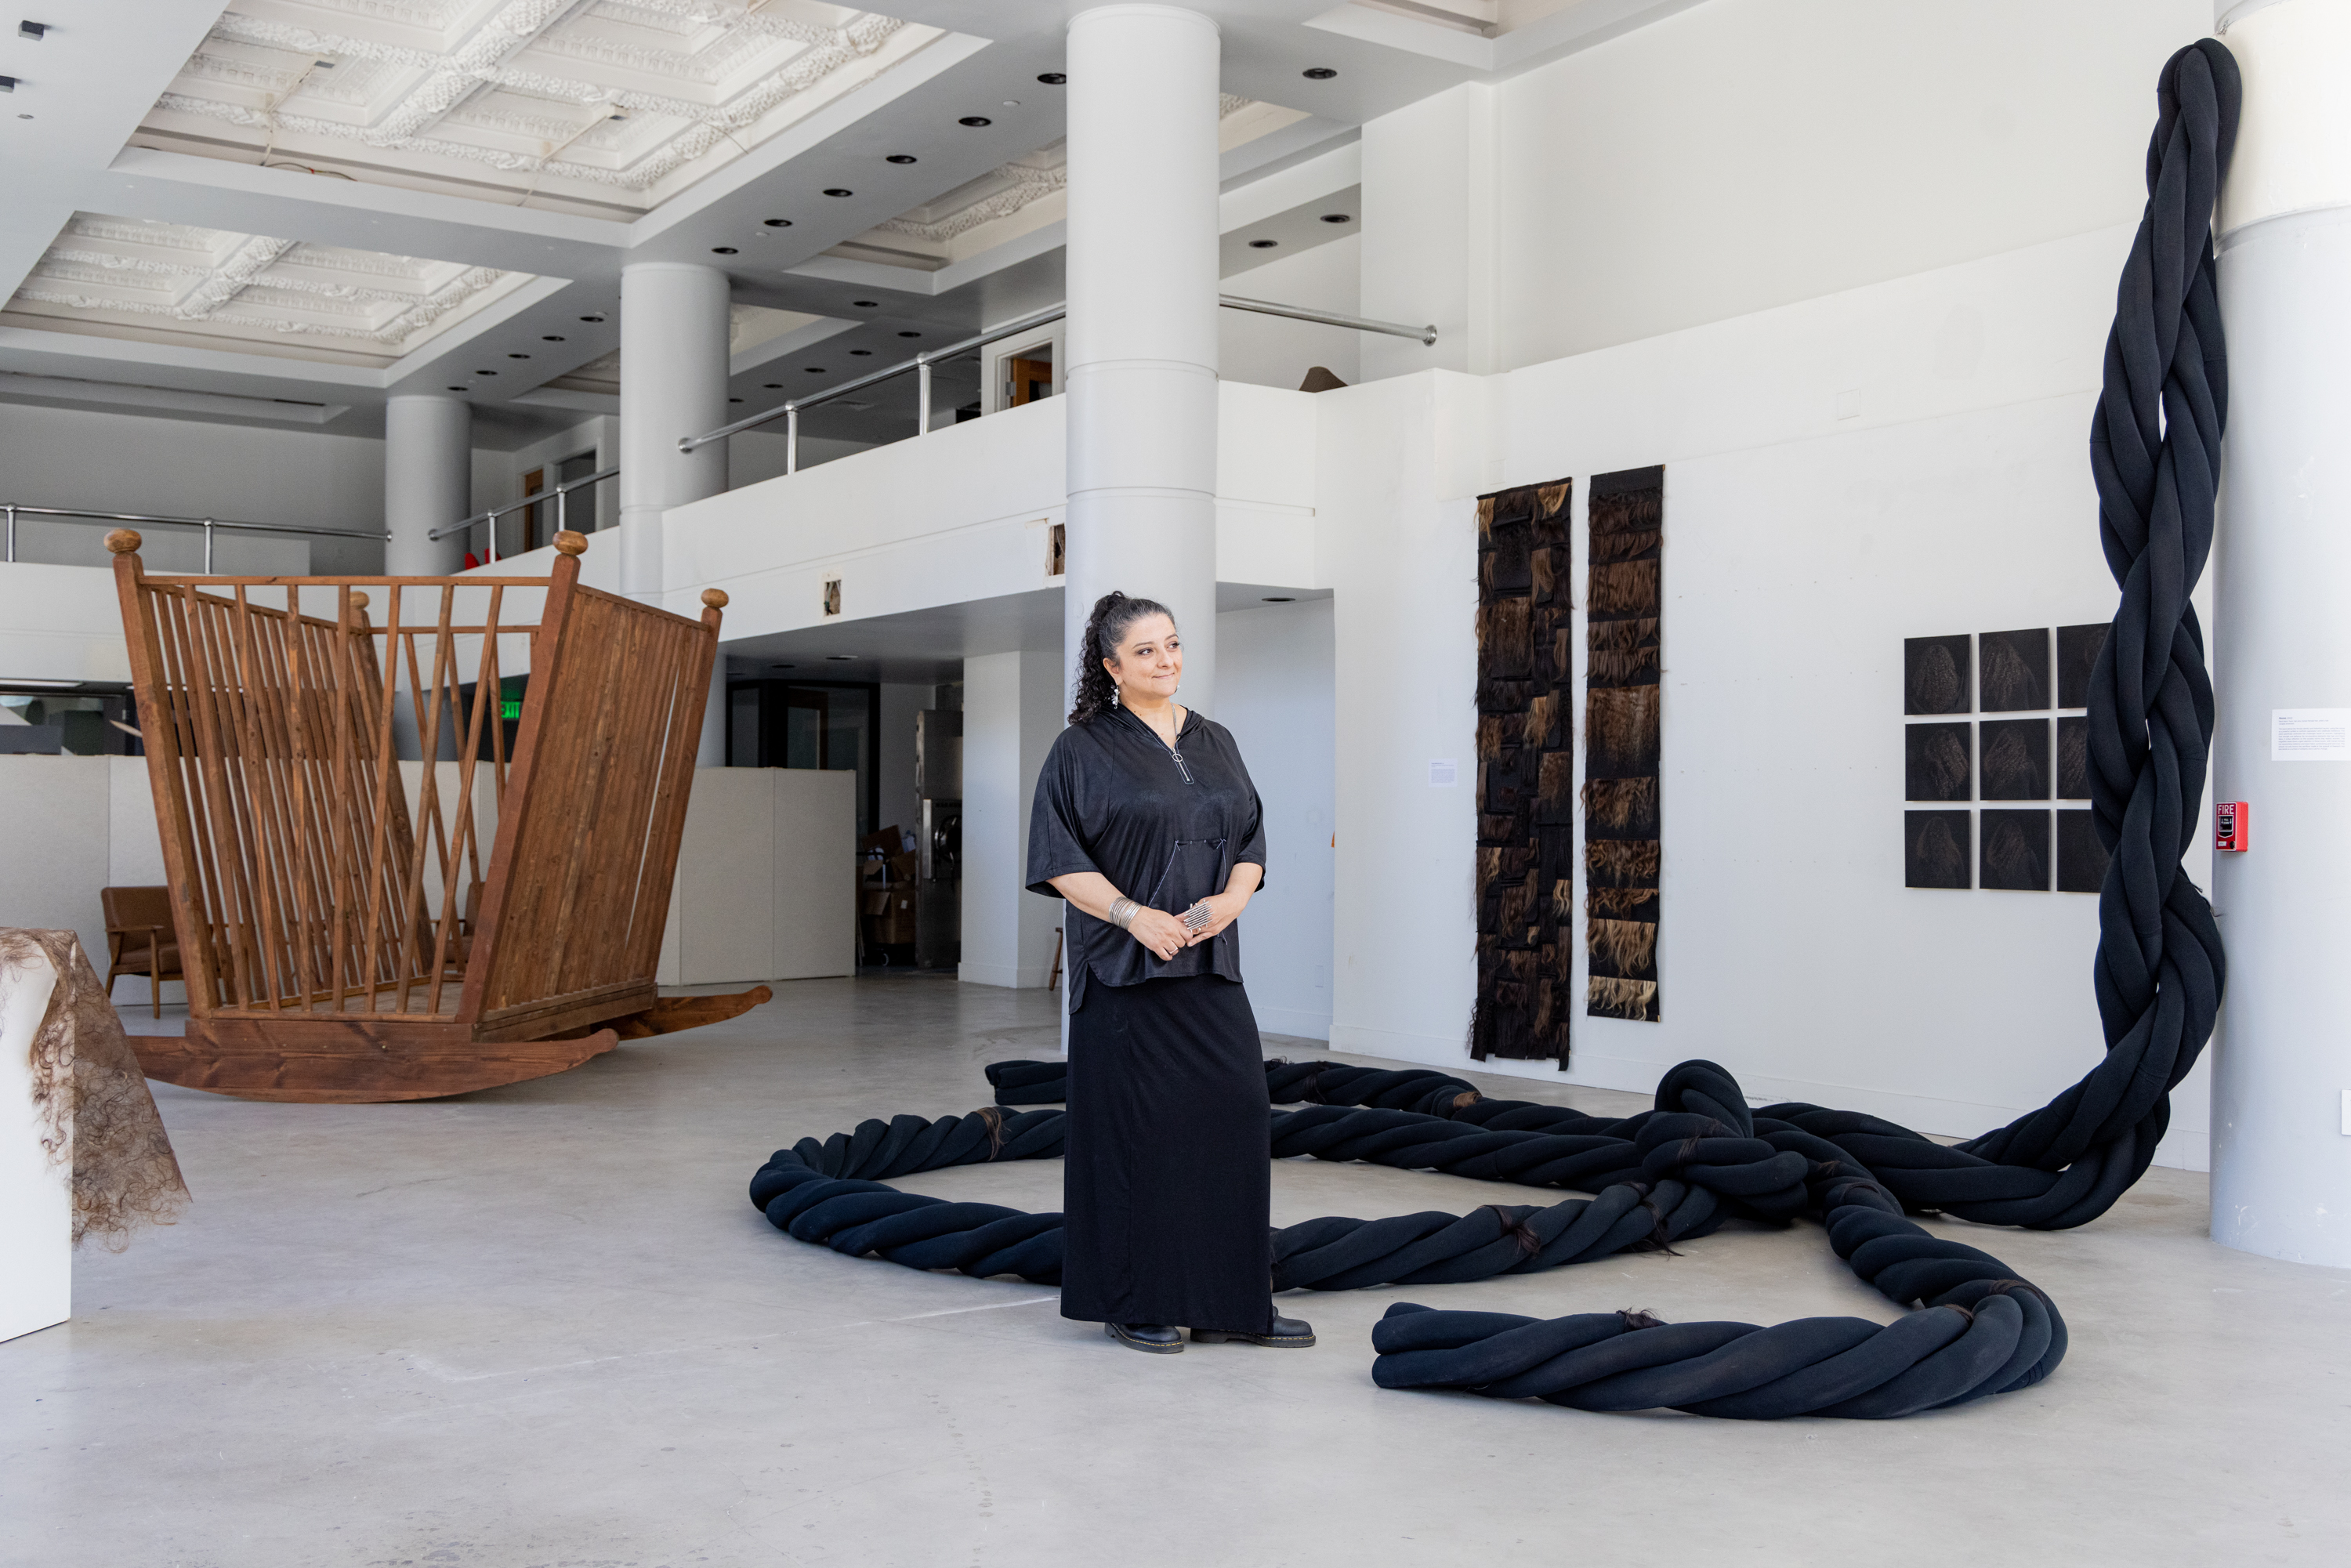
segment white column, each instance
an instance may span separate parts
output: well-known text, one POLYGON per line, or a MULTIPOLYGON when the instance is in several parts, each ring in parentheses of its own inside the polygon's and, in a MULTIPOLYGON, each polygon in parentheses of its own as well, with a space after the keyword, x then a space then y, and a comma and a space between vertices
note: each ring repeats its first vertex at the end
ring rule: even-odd
POLYGON ((1219 34, 1208 17, 1176 7, 1142 4, 1110 5, 1075 16, 1068 32, 1067 345, 1068 494, 1063 683, 1069 682, 1092 603, 1112 589, 1165 601, 1176 614, 1186 646, 1182 703, 1212 714, 1215 668, 1219 34))
MULTIPOLYGON (((662 516, 669 508, 721 493, 727 488, 727 446, 723 441, 688 454, 678 451, 679 439, 706 432, 726 423, 730 287, 721 269, 687 263, 641 263, 623 267, 622 293, 620 530, 622 591, 642 601, 656 601, 664 585, 662 516)), ((724 766, 725 654, 720 650, 696 759, 701 767, 724 766)))
MULTIPOLYGON (((473 512, 469 404, 460 398, 443 394, 400 394, 387 400, 385 431, 386 572, 394 575, 442 575, 460 570, 468 541, 454 534, 437 542, 427 538, 430 530, 452 527, 473 512)), ((485 551, 481 529, 475 529, 472 548, 478 556, 485 551)))
POLYGON ((2215 799, 2250 801, 2251 851, 2216 856, 2215 892, 2230 969, 2213 1090, 2212 1236, 2225 1245, 2276 1258, 2351 1268, 2351 1048, 2340 979, 2351 924, 2343 882, 2351 862, 2351 760, 2278 761, 2272 755, 2273 710, 2351 707, 2351 619, 2343 612, 2341 585, 2351 579, 2351 469, 2341 457, 2351 423, 2351 105, 2338 86, 2351 75, 2351 0, 2282 0, 2222 7, 2223 39, 2241 65, 2246 102, 2222 205, 2221 301, 2228 338, 2231 402, 2217 556, 2215 799))
POLYGON ((961 949, 958 977, 963 981, 1008 987, 1041 988, 1049 977, 1055 926, 1064 917, 1061 902, 1025 892, 1028 827, 1038 774, 1067 713, 1061 652, 1057 649, 969 657, 964 662, 961 949))

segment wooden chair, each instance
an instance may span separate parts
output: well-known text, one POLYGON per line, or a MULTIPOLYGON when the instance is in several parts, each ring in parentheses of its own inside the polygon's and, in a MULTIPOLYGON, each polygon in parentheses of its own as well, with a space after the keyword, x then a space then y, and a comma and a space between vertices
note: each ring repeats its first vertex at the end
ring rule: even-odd
POLYGON ((99 894, 108 935, 110 967, 105 984, 110 999, 116 978, 124 973, 149 977, 153 1016, 160 1019, 160 984, 165 980, 184 980, 168 886, 101 887, 99 894))
POLYGON ((726 594, 707 590, 696 621, 579 584, 582 535, 563 532, 549 577, 146 577, 134 532, 110 534, 191 1016, 184 1039, 135 1041, 148 1075, 195 1088, 265 1100, 355 1103, 453 1095, 564 1071, 628 1039, 730 1018, 772 996, 765 986, 729 997, 659 998, 654 978, 726 594), (501 676, 529 671, 512 755, 507 749, 501 676), (475 804, 483 777, 497 804, 488 845, 475 804), (380 625, 363 587, 387 595, 380 625))

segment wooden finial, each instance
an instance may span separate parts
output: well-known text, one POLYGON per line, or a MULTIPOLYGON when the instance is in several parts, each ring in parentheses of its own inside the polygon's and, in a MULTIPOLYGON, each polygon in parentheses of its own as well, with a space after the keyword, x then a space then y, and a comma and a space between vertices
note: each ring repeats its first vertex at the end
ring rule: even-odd
POLYGON ((142 541, 141 536, 135 530, 124 528, 110 531, 105 536, 104 544, 110 552, 120 555, 126 555, 135 552, 141 548, 142 541))
POLYGON ((564 556, 579 557, 588 547, 588 541, 583 534, 570 530, 562 530, 556 534, 553 540, 554 548, 564 556))
POLYGON ((707 608, 715 610, 723 610, 729 601, 728 595, 722 590, 712 588, 704 590, 700 596, 701 602, 707 608))
POLYGON ((363 611, 368 607, 370 601, 369 597, 364 591, 354 591, 350 597, 350 601, 354 609, 363 611))

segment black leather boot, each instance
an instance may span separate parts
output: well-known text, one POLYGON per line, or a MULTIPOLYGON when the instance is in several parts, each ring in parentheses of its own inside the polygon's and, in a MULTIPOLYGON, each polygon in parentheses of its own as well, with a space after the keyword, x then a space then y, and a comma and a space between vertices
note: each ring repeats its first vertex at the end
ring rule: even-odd
POLYGON ((1154 1354, 1172 1354, 1183 1352, 1185 1345, 1183 1335, 1175 1328, 1164 1325, 1105 1323, 1105 1332, 1109 1337, 1133 1349, 1154 1354))
POLYGON ((1193 1342, 1212 1343, 1236 1341, 1273 1347, 1305 1348, 1314 1346, 1316 1340, 1311 1325, 1303 1321, 1276 1316, 1269 1332, 1262 1333, 1251 1333, 1228 1331, 1193 1329, 1191 1335, 1193 1342))

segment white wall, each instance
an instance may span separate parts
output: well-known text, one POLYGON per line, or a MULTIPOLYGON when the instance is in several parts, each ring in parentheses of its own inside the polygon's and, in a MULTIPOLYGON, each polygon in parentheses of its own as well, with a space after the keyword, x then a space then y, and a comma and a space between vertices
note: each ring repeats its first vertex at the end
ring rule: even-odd
MULTIPOLYGON (((287 524, 380 533, 383 527, 382 442, 370 438, 0 402, 0 502, 287 524)), ((214 565, 219 571, 374 572, 381 570, 381 541, 219 535, 214 565)), ((103 565, 102 534, 112 525, 36 525, 20 523, 20 559, 103 565), (74 530, 51 543, 35 543, 51 528, 74 530)), ((157 570, 201 570, 199 533, 151 528, 144 557, 157 570)))
POLYGON ((1060 650, 994 653, 964 660, 961 936, 960 980, 1013 988, 1046 985, 1053 954, 1055 926, 1064 919, 1061 900, 1025 893, 1028 829, 1037 777, 1066 716, 1060 650))
MULTIPOLYGON (((2139 214, 2157 76, 2168 54, 2210 31, 2210 0, 1971 0, 1966 5, 1889 5, 1881 0, 1711 0, 1502 85, 1495 121, 1496 303, 1502 364, 1524 366, 2131 221, 2139 214)), ((1366 133, 1365 189, 1380 177, 1374 149, 1389 143, 1366 133)))
POLYGON ((1327 1040, 1331 1032, 1333 911, 1335 715, 1333 601, 1328 598, 1222 613, 1217 618, 1218 682, 1216 718, 1232 733, 1260 797, 1267 843, 1266 883, 1240 921, 1242 973, 1261 1030, 1327 1040))
MULTIPOLYGON (((1352 329, 1228 309, 1218 312, 1218 379, 1296 390, 1310 368, 1320 364, 1351 384, 1360 379, 1359 334, 1352 329)), ((1350 235, 1226 277, 1221 287, 1228 294, 1349 315, 1360 314, 1361 236, 1350 235)))
MULTIPOLYGON (((1323 395, 1321 525, 1337 592, 1339 845, 1334 1044, 1458 1064, 1471 996, 1470 790, 1428 788, 1426 761, 1452 758, 1471 779, 1475 493, 1574 475, 1579 537, 1588 475, 1653 462, 1666 463, 1663 1023, 1577 1018, 1569 1080, 1646 1091, 1674 1061, 1702 1054, 1732 1068, 1750 1093, 1872 1111, 1930 1132, 1973 1134, 2046 1101, 2098 1060, 2103 1046, 2089 982, 2096 901, 2087 895, 1925 892, 1902 887, 1901 639, 2103 620, 2113 611, 2084 446, 2115 282, 2130 231, 2117 227, 1489 378, 1418 376, 1323 395)), ((2166 1162, 2201 1166, 2207 1116, 2202 1068, 2178 1095, 2166 1162)))
MULTIPOLYGON (((0 756, 0 816, 9 823, 10 844, 0 877, 0 925, 76 930, 101 980, 107 971, 108 945, 99 890, 107 885, 157 885, 164 880, 145 758, 58 756, 0 756)), ((117 998, 123 1005, 148 999, 148 983, 143 979, 118 981, 117 998)), ((166 1001, 182 1000, 178 983, 165 984, 166 1001)))

